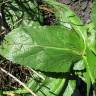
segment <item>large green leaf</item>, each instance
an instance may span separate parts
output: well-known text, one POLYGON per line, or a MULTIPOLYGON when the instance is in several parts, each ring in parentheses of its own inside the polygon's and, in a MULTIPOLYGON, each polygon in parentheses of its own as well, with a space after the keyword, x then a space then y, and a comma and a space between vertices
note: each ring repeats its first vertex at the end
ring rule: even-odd
MULTIPOLYGON (((84 43, 85 47, 84 45, 84 50, 86 50, 86 46, 87 34, 87 28, 82 22, 79 17, 74 13, 76 12, 74 12, 69 8, 70 7, 64 4, 62 4, 58 2, 54 2, 54 0, 43 0, 44 2, 48 4, 53 11, 55 16, 56 16, 56 19, 59 24, 71 29, 73 28, 74 30, 78 32, 78 33, 81 37, 82 38, 83 38, 85 45, 84 43)), ((84 69, 84 64, 83 63, 81 64, 82 63, 78 64, 78 69, 76 65, 75 67, 75 70, 80 70, 84 69)), ((90 43, 91 45, 93 44, 91 43, 90 43)), ((78 63, 74 64, 75 65, 78 63)))
POLYGON ((33 67, 31 68, 37 69, 42 71, 59 72, 66 72, 70 70, 70 68, 74 62, 76 62, 82 58, 82 55, 84 55, 84 42, 82 38, 80 37, 78 33, 73 30, 68 30, 70 29, 65 28, 62 26, 38 26, 34 25, 36 26, 25 27, 21 27, 14 30, 6 36, 5 41, 5 43, 4 41, 1 47, 0 45, 0 53, 8 59, 16 63, 22 64, 26 66, 33 67))

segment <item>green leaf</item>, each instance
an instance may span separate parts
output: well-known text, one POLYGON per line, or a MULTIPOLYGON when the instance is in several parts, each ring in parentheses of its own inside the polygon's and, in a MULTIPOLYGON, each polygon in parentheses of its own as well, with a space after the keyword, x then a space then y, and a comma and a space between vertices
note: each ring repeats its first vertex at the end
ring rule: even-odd
MULTIPOLYGON (((34 78, 30 79, 30 83, 29 81, 27 85, 31 86, 28 88, 32 88, 30 89, 34 90, 35 93, 39 96, 46 96, 44 95, 49 96, 59 96, 59 95, 61 92, 61 90, 64 90, 64 84, 66 84, 65 80, 66 82, 66 79, 54 78, 50 77, 46 77, 45 81, 41 82, 39 82, 33 79, 34 78)), ((68 82, 68 86, 66 87, 64 92, 63 95, 66 96, 71 96, 75 89, 76 85, 76 81, 74 80, 69 80, 68 82)), ((26 92, 28 94, 23 95, 26 96, 32 96, 26 92)), ((16 93, 19 91, 15 91, 16 93)), ((21 92, 22 94, 22 89, 21 92)))
POLYGON ((91 80, 89 75, 88 72, 84 72, 83 74, 85 83, 87 84, 87 96, 89 96, 89 94, 91 86, 91 80))
POLYGON ((96 31, 94 27, 95 27, 93 23, 90 23, 85 26, 88 28, 87 37, 88 37, 87 40, 88 47, 96 54, 96 31))
POLYGON ((85 63, 83 59, 79 61, 74 64, 73 70, 84 70, 85 68, 85 63))
POLYGON ((85 58, 86 62, 86 65, 87 75, 88 73, 91 79, 92 83, 95 83, 96 77, 96 69, 95 71, 96 67, 95 69, 96 65, 96 55, 89 49, 87 49, 87 57, 85 58))
POLYGON ((50 76, 49 80, 47 77, 47 79, 41 87, 40 89, 39 87, 39 91, 37 93, 38 96, 43 96, 47 95, 48 96, 58 96, 62 89, 65 81, 65 79, 51 78, 50 76), (44 94, 45 94, 45 95, 44 95, 44 94))
MULTIPOLYGON (((12 29, 16 28, 24 23, 24 20, 26 23, 26 20, 29 24, 31 22, 29 21, 36 20, 37 20, 38 12, 38 8, 36 2, 36 0, 31 0, 33 1, 28 0, 27 2, 25 1, 21 1, 9 0, 10 3, 6 2, 7 6, 7 8, 5 5, 4 10, 4 12, 6 20, 11 29, 12 29)), ((3 1, 2 2, 3 4, 3 1)))
POLYGON ((87 34, 89 34, 88 38, 88 42, 87 40, 89 46, 94 53, 96 54, 96 30, 92 29, 94 30, 92 30, 87 34))
POLYGON ((27 27, 23 28, 23 27, 18 28, 14 30, 5 37, 5 43, 4 41, 1 47, 0 45, 0 53, 8 59, 16 63, 22 64, 29 67, 43 71, 54 72, 66 72, 70 70, 70 68, 74 62, 76 62, 80 60, 84 54, 84 42, 83 40, 75 30, 70 30, 61 26, 38 26, 34 25, 36 26, 27 27), (3 49, 2 47, 3 45, 3 49))
POLYGON ((75 89, 76 85, 76 81, 74 80, 69 80, 68 85, 63 95, 64 96, 71 96, 73 93, 75 89))
POLYGON ((56 17, 57 22, 62 25, 68 28, 74 29, 81 37, 82 38, 83 38, 85 44, 84 48, 86 51, 86 45, 87 33, 87 29, 85 25, 84 25, 80 19, 69 7, 70 6, 68 6, 64 4, 58 3, 60 2, 56 2, 53 0, 44 0, 46 4, 47 3, 50 7, 51 5, 52 10, 53 10, 56 17))

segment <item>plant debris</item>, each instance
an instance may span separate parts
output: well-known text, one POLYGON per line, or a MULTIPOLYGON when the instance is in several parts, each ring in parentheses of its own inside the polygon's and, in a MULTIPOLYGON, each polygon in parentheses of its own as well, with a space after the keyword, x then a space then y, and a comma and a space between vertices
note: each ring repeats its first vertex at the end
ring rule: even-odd
MULTIPOLYGON (((0 64, 1 62, 0 67, 4 69, 16 77, 21 81, 25 83, 26 82, 28 81, 29 77, 31 77, 32 71, 27 68, 24 67, 18 64, 14 64, 10 61, 6 59, 1 56, 0 57, 0 64)), ((0 70, 0 91, 1 89, 4 90, 9 90, 12 89, 10 90, 15 89, 22 86, 20 85, 13 79, 6 74, 4 73, 0 70)))

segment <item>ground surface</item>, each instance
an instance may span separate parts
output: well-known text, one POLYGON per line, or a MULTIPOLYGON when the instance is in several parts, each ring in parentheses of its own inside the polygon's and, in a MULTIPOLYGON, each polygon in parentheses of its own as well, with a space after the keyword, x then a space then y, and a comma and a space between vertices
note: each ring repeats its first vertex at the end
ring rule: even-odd
MULTIPOLYGON (((78 14, 84 23, 86 23, 90 22, 90 17, 92 2, 91 0, 58 0, 59 2, 67 4, 70 8, 76 12, 76 14, 78 14)), ((27 82, 25 81, 29 78, 27 77, 30 77, 30 70, 27 70, 29 69, 23 67, 19 65, 15 65, 11 62, 7 60, 2 57, 0 57, 0 64, 1 62, 0 67, 1 67, 5 69, 15 76, 23 82, 27 82), (3 63, 2 61, 3 59, 3 63)), ((4 90, 10 89, 8 88, 14 89, 14 87, 18 87, 20 85, 11 78, 5 74, 0 71, 0 89, 6 89, 4 90)), ((1 39, 2 39, 1 35, 0 38, 1 39)))
POLYGON ((69 5, 69 7, 75 11, 78 16, 80 16, 81 20, 85 23, 89 23, 90 21, 90 16, 92 5, 92 0, 58 0, 59 2, 69 5))

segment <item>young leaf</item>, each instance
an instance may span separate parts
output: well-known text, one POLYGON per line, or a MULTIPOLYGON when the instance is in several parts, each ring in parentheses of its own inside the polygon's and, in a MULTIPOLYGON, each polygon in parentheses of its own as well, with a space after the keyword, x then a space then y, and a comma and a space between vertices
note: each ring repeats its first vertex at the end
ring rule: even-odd
POLYGON ((84 42, 83 40, 75 30, 70 30, 61 26, 38 26, 34 25, 36 26, 27 27, 23 28, 23 27, 18 28, 14 30, 5 37, 5 43, 4 41, 1 47, 0 45, 0 53, 8 59, 16 63, 23 64, 23 65, 31 67, 38 70, 52 72, 66 72, 70 70, 70 68, 74 62, 76 62, 80 60, 84 54, 84 42), (3 45, 3 49, 2 47, 3 45))

